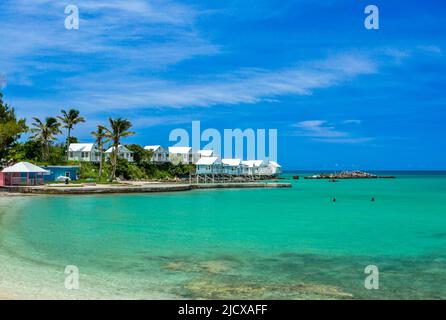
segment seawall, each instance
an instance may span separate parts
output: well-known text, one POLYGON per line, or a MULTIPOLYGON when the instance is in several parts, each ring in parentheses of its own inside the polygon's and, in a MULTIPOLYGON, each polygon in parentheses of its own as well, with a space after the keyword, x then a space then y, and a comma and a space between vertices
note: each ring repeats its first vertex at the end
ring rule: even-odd
POLYGON ((254 188, 290 188, 292 184, 288 183, 247 182, 249 183, 217 183, 195 184, 158 184, 136 185, 120 185, 72 186, 30 186, 8 187, 4 188, 9 192, 13 193, 32 194, 61 194, 65 195, 94 194, 132 193, 149 193, 172 192, 177 192, 204 189, 231 189, 254 188))

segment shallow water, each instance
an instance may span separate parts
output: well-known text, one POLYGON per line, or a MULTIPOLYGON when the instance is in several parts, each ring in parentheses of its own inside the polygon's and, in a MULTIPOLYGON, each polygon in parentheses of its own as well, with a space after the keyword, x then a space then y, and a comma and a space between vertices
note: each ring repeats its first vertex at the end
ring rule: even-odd
POLYGON ((45 196, 10 198, 0 197, 0 293, 31 298, 257 298, 301 299, 314 298, 334 299, 353 298, 389 299, 424 298, 446 298, 446 174, 398 173, 398 179, 360 180, 345 180, 336 182, 302 180, 294 181, 292 189, 206 190, 168 194, 77 196, 45 196), (71 291, 64 289, 65 265, 76 265, 80 271, 80 289, 71 291), (380 269, 379 290, 367 290, 364 286, 364 267, 373 264, 380 269))

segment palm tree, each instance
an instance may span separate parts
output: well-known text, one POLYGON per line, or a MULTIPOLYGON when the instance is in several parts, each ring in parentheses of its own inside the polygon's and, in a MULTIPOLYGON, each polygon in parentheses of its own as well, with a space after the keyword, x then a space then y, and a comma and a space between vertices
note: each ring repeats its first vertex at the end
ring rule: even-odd
POLYGON ((62 123, 64 128, 68 129, 67 130, 66 151, 66 158, 68 161, 68 151, 70 140, 71 132, 76 124, 83 123, 85 122, 85 118, 80 116, 80 112, 79 111, 74 109, 70 109, 68 112, 64 110, 61 110, 62 116, 58 116, 58 118, 62 123))
POLYGON ((110 128, 105 128, 105 136, 111 140, 112 144, 112 151, 111 155, 112 171, 110 178, 110 181, 114 181, 116 174, 117 159, 118 153, 118 148, 121 142, 121 138, 127 137, 135 134, 134 132, 128 131, 132 126, 131 122, 126 119, 119 118, 115 119, 109 118, 110 128))
POLYGON ((42 143, 43 149, 43 159, 48 161, 49 157, 49 149, 51 144, 56 138, 55 136, 62 133, 60 129, 60 124, 55 117, 47 117, 43 123, 39 118, 33 117, 34 122, 32 124, 33 128, 31 128, 31 132, 35 134, 31 138, 35 141, 42 143))
POLYGON ((106 130, 104 126, 100 125, 97 126, 97 131, 94 131, 90 133, 95 137, 95 142, 97 146, 100 155, 99 176, 99 180, 100 180, 102 176, 103 162, 104 146, 109 140, 106 135, 106 130))

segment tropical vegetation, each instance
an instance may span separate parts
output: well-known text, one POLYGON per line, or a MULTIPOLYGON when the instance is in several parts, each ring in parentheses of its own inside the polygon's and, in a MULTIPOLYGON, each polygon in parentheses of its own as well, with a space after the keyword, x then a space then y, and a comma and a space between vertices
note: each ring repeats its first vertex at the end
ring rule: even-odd
POLYGON ((27 131, 26 123, 26 119, 18 119, 16 115, 15 110, 5 103, 3 101, 3 95, 0 91, 0 159, 6 159, 14 146, 16 146, 18 139, 20 139, 21 135, 27 131))
POLYGON ((71 139, 71 132, 76 124, 83 123, 85 122, 85 118, 80 116, 80 112, 79 111, 74 109, 70 109, 68 112, 64 110, 61 110, 62 116, 58 116, 58 118, 61 122, 63 128, 67 129, 66 148, 66 158, 68 161, 68 148, 70 143, 72 143, 70 137, 71 139))
POLYGON ((119 118, 115 119, 109 118, 110 128, 104 127, 105 131, 105 135, 112 143, 112 152, 110 158, 112 167, 112 171, 110 177, 110 181, 114 180, 116 176, 116 172, 118 161, 118 148, 121 143, 121 139, 136 134, 129 130, 132 126, 131 122, 126 119, 119 118))
POLYGON ((38 118, 34 117, 33 119, 32 128, 29 130, 34 134, 31 139, 41 144, 42 148, 43 160, 49 160, 50 154, 50 147, 52 143, 56 140, 56 135, 63 133, 60 129, 60 124, 55 117, 47 117, 43 122, 38 118))
POLYGON ((3 96, 0 92, 0 165, 5 166, 9 164, 21 161, 28 161, 40 165, 80 165, 80 181, 92 181, 102 183, 109 183, 118 177, 127 180, 153 179, 160 180, 172 179, 189 175, 194 169, 194 165, 174 164, 169 163, 157 164, 151 162, 152 152, 137 144, 128 144, 124 145, 133 153, 134 162, 131 163, 124 159, 120 159, 117 154, 119 145, 123 144, 124 139, 135 134, 131 129, 133 124, 128 120, 121 118, 108 118, 108 126, 99 124, 91 134, 99 154, 99 163, 78 162, 68 161, 68 148, 70 143, 77 143, 78 139, 72 135, 74 129, 78 124, 85 123, 86 119, 81 115, 80 111, 72 108, 67 111, 61 110, 61 115, 51 116, 41 119, 33 116, 29 129, 26 123, 26 119, 19 119, 14 109, 3 102, 3 96), (105 150, 111 147, 112 152, 109 158, 105 159, 105 150), (65 142, 61 142, 62 129, 66 130, 65 142), (27 138, 22 137, 26 134, 27 138))

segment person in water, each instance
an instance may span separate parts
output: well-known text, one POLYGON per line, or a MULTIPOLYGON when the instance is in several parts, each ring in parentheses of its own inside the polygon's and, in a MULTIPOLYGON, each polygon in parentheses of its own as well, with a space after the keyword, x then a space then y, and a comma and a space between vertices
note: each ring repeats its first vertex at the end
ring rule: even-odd
POLYGON ((373 196, 371 199, 371 202, 375 202, 375 198, 373 196))

